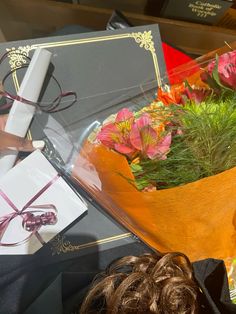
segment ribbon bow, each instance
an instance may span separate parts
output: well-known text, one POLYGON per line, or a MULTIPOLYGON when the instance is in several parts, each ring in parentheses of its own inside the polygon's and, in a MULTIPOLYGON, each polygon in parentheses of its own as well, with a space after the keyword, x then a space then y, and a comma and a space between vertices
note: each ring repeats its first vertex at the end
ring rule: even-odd
POLYGON ((53 204, 31 205, 59 178, 59 174, 58 174, 49 182, 37 193, 24 205, 22 209, 18 209, 17 207, 0 188, 0 195, 14 211, 4 216, 0 217, 0 246, 5 246, 7 247, 20 245, 26 243, 34 234, 42 245, 45 243, 44 241, 38 232, 40 228, 44 225, 49 225, 56 224, 57 220, 57 209, 53 204), (20 216, 22 219, 22 227, 27 231, 31 232, 29 236, 22 240, 18 242, 12 243, 4 243, 1 241, 9 225, 12 220, 20 216), (44 211, 46 210, 52 210, 50 211, 44 211))

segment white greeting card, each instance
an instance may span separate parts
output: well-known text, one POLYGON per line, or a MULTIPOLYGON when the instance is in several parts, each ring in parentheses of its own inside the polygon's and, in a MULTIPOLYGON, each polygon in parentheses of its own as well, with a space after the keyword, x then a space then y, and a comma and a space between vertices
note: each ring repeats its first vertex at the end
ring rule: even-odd
POLYGON ((71 188, 57 172, 40 151, 35 151, 9 171, 7 174, 0 179, 0 254, 8 255, 9 254, 32 254, 42 247, 43 245, 64 229, 87 210, 87 205, 71 188))

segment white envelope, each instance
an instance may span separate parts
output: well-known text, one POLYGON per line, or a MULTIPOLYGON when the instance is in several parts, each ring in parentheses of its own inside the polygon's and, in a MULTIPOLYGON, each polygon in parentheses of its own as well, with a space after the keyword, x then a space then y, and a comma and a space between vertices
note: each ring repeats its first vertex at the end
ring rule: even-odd
POLYGON ((54 168, 43 155, 40 151, 35 151, 9 171, 9 172, 0 179, 0 229, 4 222, 5 229, 0 237, 0 254, 4 255, 13 254, 32 254, 42 247, 42 245, 50 240, 69 225, 82 214, 87 210, 87 205, 70 187, 58 174, 54 168), (39 230, 34 229, 28 232, 23 224, 24 219, 28 222, 27 217, 30 213, 37 217, 32 219, 39 221, 39 230), (54 218, 54 224, 50 224, 42 225, 40 217, 49 211, 54 218), (22 211, 22 210, 28 202, 32 203, 22 211))

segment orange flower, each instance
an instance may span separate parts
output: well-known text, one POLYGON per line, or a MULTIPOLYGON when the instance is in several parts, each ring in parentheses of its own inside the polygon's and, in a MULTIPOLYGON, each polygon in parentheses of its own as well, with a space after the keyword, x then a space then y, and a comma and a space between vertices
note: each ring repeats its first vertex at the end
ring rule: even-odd
POLYGON ((165 126, 168 125, 170 118, 172 114, 169 108, 163 104, 157 101, 155 101, 150 104, 151 105, 146 106, 139 111, 137 113, 138 116, 142 116, 144 112, 145 113, 149 113, 148 114, 152 120, 151 125, 155 130, 157 133, 158 134, 159 134, 165 131, 165 126))
POLYGON ((169 92, 165 92, 160 88, 158 89, 157 100, 157 101, 161 101, 162 103, 166 105, 175 104, 181 104, 183 103, 182 99, 182 95, 185 89, 185 88, 184 84, 179 84, 181 85, 173 86, 171 87, 169 92))

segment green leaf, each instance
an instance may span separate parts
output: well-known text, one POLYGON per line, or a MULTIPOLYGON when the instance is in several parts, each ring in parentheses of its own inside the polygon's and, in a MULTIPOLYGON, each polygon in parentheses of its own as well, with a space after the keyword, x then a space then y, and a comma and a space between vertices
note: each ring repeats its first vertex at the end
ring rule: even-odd
POLYGON ((142 171, 142 167, 138 164, 131 164, 130 167, 133 173, 136 172, 138 172, 142 171))
POLYGON ((189 88, 190 92, 191 91, 193 90, 191 86, 187 80, 184 80, 184 83, 185 87, 189 88))

